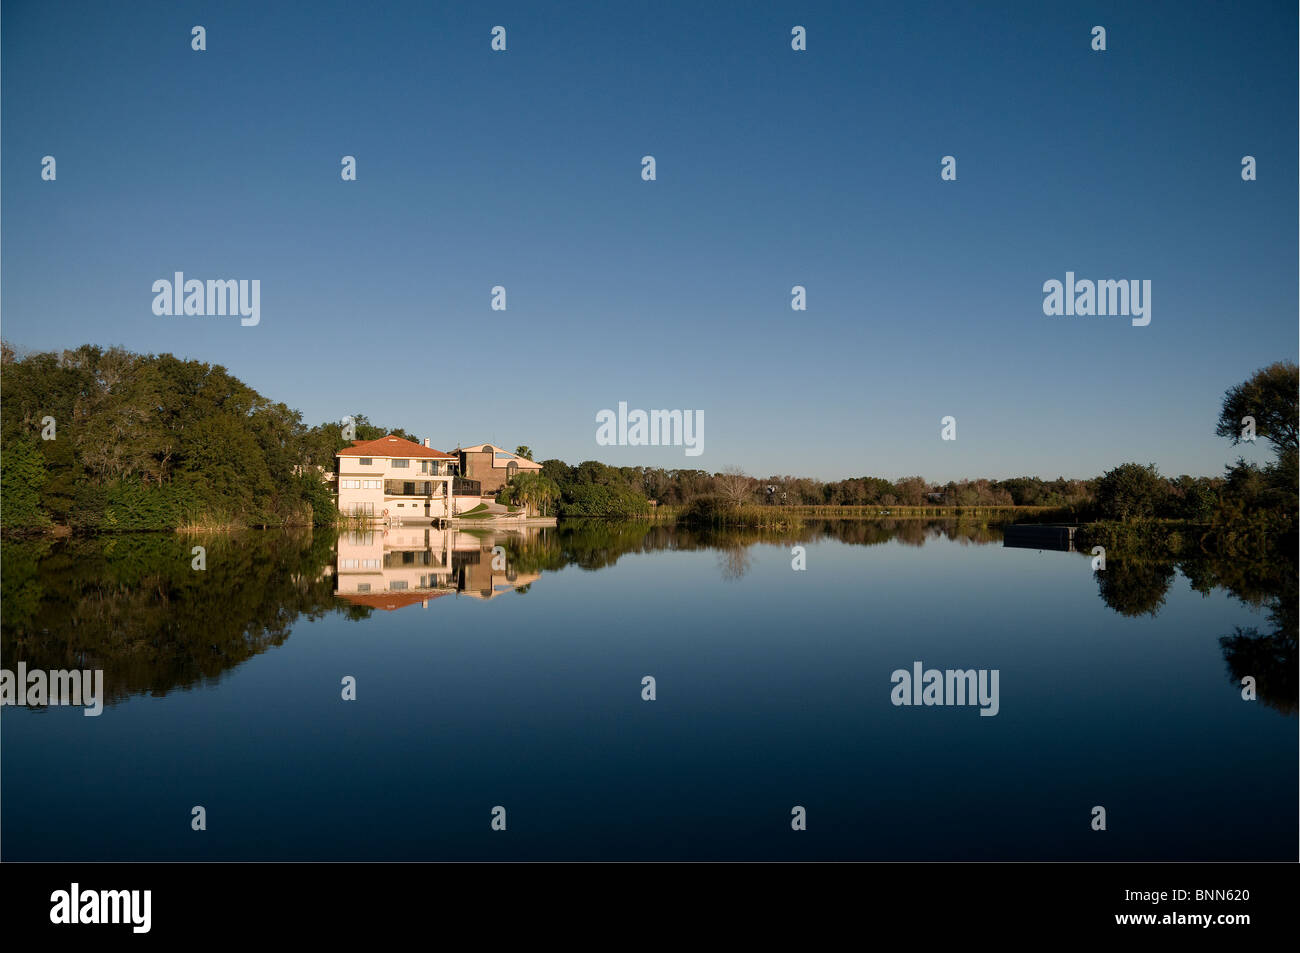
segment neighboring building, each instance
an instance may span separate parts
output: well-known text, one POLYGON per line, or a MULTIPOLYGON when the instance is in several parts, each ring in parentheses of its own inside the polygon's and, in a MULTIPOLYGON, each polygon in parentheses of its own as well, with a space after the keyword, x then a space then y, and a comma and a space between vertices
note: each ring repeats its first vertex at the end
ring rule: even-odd
POLYGON ((431 449, 428 437, 420 444, 390 434, 375 440, 354 442, 352 446, 337 452, 338 468, 337 486, 339 511, 346 515, 371 517, 449 518, 455 515, 455 488, 452 483, 459 474, 458 456, 431 449))
POLYGON ((479 481, 483 495, 494 495, 519 472, 531 471, 539 472, 543 469, 540 464, 490 444, 483 444, 453 451, 458 457, 461 475, 467 479, 479 481))

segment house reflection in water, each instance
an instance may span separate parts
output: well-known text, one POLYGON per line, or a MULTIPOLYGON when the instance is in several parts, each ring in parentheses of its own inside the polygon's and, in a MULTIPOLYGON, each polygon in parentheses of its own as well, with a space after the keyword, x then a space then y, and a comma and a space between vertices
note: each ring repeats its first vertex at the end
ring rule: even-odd
POLYGON ((452 593, 479 599, 491 599, 506 592, 523 589, 539 578, 541 573, 518 572, 509 558, 509 539, 522 539, 526 531, 483 536, 447 528, 399 526, 392 528, 343 533, 338 538, 336 563, 333 569, 336 595, 354 604, 390 611, 417 603, 426 609, 430 601, 452 593))

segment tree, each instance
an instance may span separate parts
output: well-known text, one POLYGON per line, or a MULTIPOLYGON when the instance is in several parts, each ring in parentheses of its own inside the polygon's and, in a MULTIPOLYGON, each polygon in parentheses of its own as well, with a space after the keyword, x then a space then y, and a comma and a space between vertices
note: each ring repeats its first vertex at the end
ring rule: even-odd
POLYGON ((750 500, 753 494, 754 481, 739 468, 734 466, 725 468, 723 472, 716 475, 714 480, 716 491, 726 505, 733 507, 737 507, 750 500))
POLYGON ((47 476, 42 453, 35 438, 26 435, 6 442, 3 452, 3 466, 0 470, 0 523, 7 528, 38 528, 48 524, 48 516, 40 505, 41 492, 47 476))
MULTIPOLYGON (((301 519, 309 504, 315 520, 326 524, 336 517, 316 467, 333 469, 335 452, 347 444, 337 423, 306 429, 299 412, 259 394, 218 365, 88 345, 69 350, 19 355, 10 345, 0 346, 0 443, 4 448, 4 488, 13 521, 28 521, 31 501, 19 484, 28 484, 29 450, 34 449, 42 466, 34 487, 39 518, 82 529, 173 528, 181 519, 238 525, 264 525, 301 519), (58 424, 55 439, 39 440, 46 417, 58 424), (310 470, 315 482, 300 477, 310 470)), ((372 439, 391 432, 356 414, 358 439, 372 439)))
POLYGON ((1168 485, 1154 464, 1142 465, 1135 463, 1125 463, 1105 473, 1097 483, 1096 501, 1100 514, 1104 519, 1126 520, 1154 517, 1163 510, 1169 491, 1168 485))
POLYGON ((911 476, 899 480, 895 482, 893 495, 897 500, 899 505, 916 506, 924 504, 929 490, 929 484, 920 476, 911 476))
POLYGON ((547 515, 548 505, 558 500, 561 494, 559 486, 547 477, 536 472, 521 472, 499 493, 498 502, 503 495, 516 505, 523 504, 526 515, 531 515, 535 509, 542 516, 547 515))
POLYGON ((515 455, 531 461, 533 457, 531 448, 525 445, 516 446, 515 455))
POLYGON ((1229 389, 1225 394, 1216 429, 1216 435, 1230 438, 1234 445, 1242 442, 1243 418, 1254 417, 1256 435, 1269 440, 1280 459, 1288 451, 1295 453, 1297 446, 1297 434, 1300 427, 1300 370, 1294 361, 1284 360, 1260 369, 1246 381, 1229 389))
POLYGON ((541 462, 542 467, 541 474, 562 486, 572 481, 572 468, 563 461, 556 459, 549 459, 541 462))
POLYGON ((1210 521, 1219 500, 1215 482, 1203 477, 1193 477, 1189 475, 1182 475, 1171 481, 1172 497, 1170 501, 1170 515, 1191 521, 1206 523, 1210 521))
POLYGON ((606 485, 591 483, 578 483, 566 488, 561 509, 561 516, 585 516, 611 518, 625 518, 644 515, 650 510, 646 498, 631 488, 619 485, 606 485))

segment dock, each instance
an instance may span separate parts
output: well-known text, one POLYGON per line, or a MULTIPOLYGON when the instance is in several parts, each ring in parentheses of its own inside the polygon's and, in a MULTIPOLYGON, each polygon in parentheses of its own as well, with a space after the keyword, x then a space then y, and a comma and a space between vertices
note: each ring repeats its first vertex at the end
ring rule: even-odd
POLYGON ((1075 535, 1078 527, 1073 525, 1053 524, 1016 524, 1003 527, 1004 536, 1003 543, 1004 548, 1019 548, 1071 552, 1077 551, 1075 545, 1075 535))

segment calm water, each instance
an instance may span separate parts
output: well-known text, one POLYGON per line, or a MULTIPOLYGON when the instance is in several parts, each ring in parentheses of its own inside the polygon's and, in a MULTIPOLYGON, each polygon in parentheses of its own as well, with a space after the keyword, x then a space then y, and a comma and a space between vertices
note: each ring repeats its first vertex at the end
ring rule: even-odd
POLYGON ((997 529, 905 521, 829 524, 781 535, 703 535, 639 525, 586 524, 505 537, 408 529, 370 537, 268 533, 205 541, 156 536, 3 545, 3 666, 103 668, 110 701, 97 719, 76 708, 2 709, 3 860, 396 859, 1294 859, 1297 835, 1295 569, 1112 561, 1099 577, 1084 554, 1006 548, 997 529), (893 706, 891 672, 926 667, 999 670, 999 714, 982 718, 974 706, 893 706), (1259 679, 1260 700, 1242 701, 1240 676, 1259 679), (207 570, 190 569, 194 543, 207 542, 207 570), (190 830, 192 806, 207 808, 207 831, 190 830), (792 571, 791 545, 805 546, 807 571, 792 571), (1094 805, 1107 808, 1107 831, 1090 829, 1094 805), (791 831, 793 806, 807 809, 807 831, 791 831), (491 810, 506 807, 507 831, 491 830, 491 810), (357 678, 357 700, 340 699, 345 675, 357 678), (643 675, 656 678, 656 701, 641 700, 643 675))

